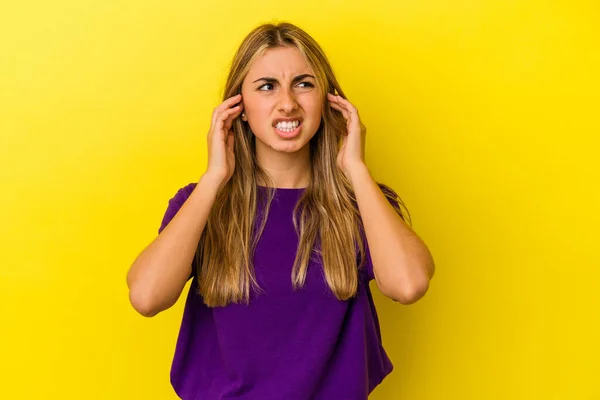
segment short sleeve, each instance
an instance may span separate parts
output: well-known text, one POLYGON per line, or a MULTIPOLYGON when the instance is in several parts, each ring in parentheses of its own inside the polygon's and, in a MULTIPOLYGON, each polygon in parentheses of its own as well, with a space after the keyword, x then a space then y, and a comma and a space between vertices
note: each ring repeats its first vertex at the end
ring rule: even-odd
MULTIPOLYGON (((163 217, 160 225, 158 231, 159 235, 161 233, 175 216, 179 210, 192 193, 197 183, 191 183, 179 189, 173 197, 168 201, 168 205, 163 217)), ((196 257, 194 257, 192 263, 192 273, 190 277, 194 276, 196 272, 196 257)))
MULTIPOLYGON (((363 266, 364 270, 364 276, 367 281, 371 281, 375 278, 373 266, 369 247, 364 230, 364 226, 360 226, 360 230, 362 237, 365 254, 365 261, 363 266)), ((399 210, 400 206, 397 200, 398 196, 394 190, 388 186, 378 182, 378 184, 383 193, 386 194, 386 198, 391 205, 399 210)), ((360 262, 360 257, 357 261, 360 262)))

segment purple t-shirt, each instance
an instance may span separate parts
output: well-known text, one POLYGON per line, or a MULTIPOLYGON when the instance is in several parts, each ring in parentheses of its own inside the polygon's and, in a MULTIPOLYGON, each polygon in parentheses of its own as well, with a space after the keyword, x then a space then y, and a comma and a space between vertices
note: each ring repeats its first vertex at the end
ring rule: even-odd
MULTIPOLYGON (((208 308, 197 293, 197 278, 195 274, 188 293, 171 369, 171 384, 181 399, 306 400, 363 400, 394 369, 382 345, 378 318, 368 282, 373 279, 373 269, 367 245, 365 268, 359 270, 359 284, 356 296, 346 301, 339 301, 330 290, 325 280, 321 264, 317 261, 310 261, 304 287, 296 292, 291 284, 292 268, 298 243, 292 220, 293 209, 304 189, 276 189, 265 227, 254 256, 254 267, 257 281, 263 292, 251 294, 250 304, 231 304, 225 307, 208 308)), ((196 184, 192 182, 179 190, 169 202, 159 232, 169 223, 192 192, 196 184)))

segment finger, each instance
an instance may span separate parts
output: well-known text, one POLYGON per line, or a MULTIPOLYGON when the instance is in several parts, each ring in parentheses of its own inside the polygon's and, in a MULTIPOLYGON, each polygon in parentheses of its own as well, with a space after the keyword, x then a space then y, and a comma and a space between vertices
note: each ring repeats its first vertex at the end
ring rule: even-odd
POLYGON ((242 109, 241 105, 239 105, 223 110, 217 117, 217 122, 222 121, 220 122, 224 122, 232 115, 233 115, 241 113, 242 109))
POLYGON ((344 116, 345 119, 348 115, 348 111, 343 107, 338 104, 334 103, 331 103, 331 108, 335 109, 342 113, 344 116))
POLYGON ((358 111, 356 107, 349 101, 338 95, 339 96, 333 96, 335 99, 335 103, 343 107, 347 110, 350 115, 354 114, 358 116, 358 111))
POLYGON ((227 143, 226 141, 227 147, 227 148, 229 151, 233 151, 234 145, 234 137, 233 133, 229 133, 227 137, 227 143))
POLYGON ((330 104, 335 104, 346 109, 349 112, 351 112, 353 108, 356 110, 351 103, 342 98, 341 96, 337 96, 331 95, 330 98, 330 104))
POLYGON ((226 109, 230 108, 241 101, 241 94, 237 94, 237 95, 231 97, 227 99, 214 109, 213 112, 212 124, 214 125, 216 121, 217 116, 221 114, 220 113, 226 109))
MULTIPOLYGON (((217 118, 217 122, 215 128, 218 130, 224 130, 226 127, 226 123, 227 119, 231 116, 239 115, 240 112, 241 114, 241 108, 239 105, 232 108, 227 109, 223 111, 219 114, 217 118)), ((223 137, 222 139, 224 140, 227 138, 223 137)))
POLYGON ((356 107, 349 101, 338 95, 336 98, 337 102, 345 106, 350 110, 357 111, 356 107))
MULTIPOLYGON (((338 95, 333 95, 335 94, 328 93, 327 95, 329 100, 333 102, 340 103, 341 103, 345 100, 342 96, 338 95)), ((347 100, 346 101, 347 103, 347 100)))
POLYGON ((243 104, 240 103, 239 105, 228 110, 235 110, 234 112, 230 112, 228 116, 226 118, 224 124, 225 129, 228 131, 231 127, 235 119, 240 116, 243 110, 243 104))
POLYGON ((221 107, 223 104, 215 109, 213 113, 211 124, 211 126, 215 126, 220 117, 224 111, 232 109, 237 107, 241 107, 242 102, 236 106, 231 108, 225 107, 226 108, 221 107))
POLYGON ((240 102, 241 98, 241 94, 237 94, 227 99, 220 104, 216 109, 220 111, 224 110, 225 109, 230 108, 240 102))
POLYGON ((337 100, 336 97, 337 97, 336 95, 331 93, 327 93, 327 95, 328 99, 332 101, 336 101, 337 100))
POLYGON ((350 120, 350 116, 346 108, 338 104, 334 103, 330 103, 331 107, 341 112, 345 119, 349 121, 350 120))

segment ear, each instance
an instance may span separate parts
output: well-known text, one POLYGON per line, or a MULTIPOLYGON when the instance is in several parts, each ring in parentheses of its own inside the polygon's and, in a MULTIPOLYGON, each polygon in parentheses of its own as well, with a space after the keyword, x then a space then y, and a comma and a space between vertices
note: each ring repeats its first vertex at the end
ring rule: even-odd
POLYGON ((245 112, 242 112, 241 117, 241 118, 243 121, 247 121, 247 118, 245 112))

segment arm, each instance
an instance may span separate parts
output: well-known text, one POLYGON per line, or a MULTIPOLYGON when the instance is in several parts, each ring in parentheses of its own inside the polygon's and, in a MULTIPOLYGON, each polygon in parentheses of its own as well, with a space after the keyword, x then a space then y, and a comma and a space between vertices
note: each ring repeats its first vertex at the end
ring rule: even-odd
POLYGON ((241 94, 227 99, 214 109, 211 126, 207 135, 208 153, 208 163, 206 171, 190 195, 170 222, 136 259, 132 265, 127 275, 130 302, 137 311, 144 316, 151 317, 175 304, 192 272, 191 268, 197 247, 217 195, 231 177, 235 168, 234 139, 231 123, 242 113, 241 94))
POLYGON ((411 304, 420 299, 427 292, 429 285, 429 281, 433 276, 435 268, 433 259, 427 247, 396 212, 371 176, 366 166, 362 164, 349 173, 354 188, 359 210, 361 214, 371 257, 375 279, 380 291, 386 296, 403 304, 411 304))
POLYGON ((164 229, 137 257, 130 268, 127 275, 127 283, 129 290, 129 298, 134 309, 144 316, 151 317, 169 308, 176 303, 191 273, 191 267, 199 241, 220 186, 220 181, 204 174, 188 198, 170 222, 164 229))
POLYGON ((338 153, 337 164, 352 184, 362 219, 373 266, 374 277, 381 292, 388 297, 404 304, 414 303, 426 293, 435 268, 432 257, 427 247, 420 239, 404 222, 394 209, 371 176, 364 162, 366 127, 362 123, 356 107, 341 96, 328 93, 327 98, 331 107, 342 114, 347 123, 347 135, 342 137, 342 145, 338 153))

